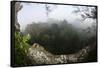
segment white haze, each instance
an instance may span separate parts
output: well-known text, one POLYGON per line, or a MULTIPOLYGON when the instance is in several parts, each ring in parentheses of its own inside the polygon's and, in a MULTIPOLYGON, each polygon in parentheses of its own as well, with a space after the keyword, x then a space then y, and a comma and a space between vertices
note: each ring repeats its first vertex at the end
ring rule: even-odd
POLYGON ((46 22, 50 17, 50 19, 61 20, 66 20, 70 23, 76 26, 77 27, 85 28, 91 25, 91 23, 96 22, 91 19, 87 19, 84 21, 82 21, 82 17, 79 15, 72 13, 75 9, 76 6, 66 5, 56 5, 56 7, 55 8, 53 7, 55 6, 54 5, 50 5, 51 7, 52 8, 53 8, 55 9, 51 9, 53 10, 49 13, 48 18, 46 15, 45 5, 43 4, 34 4, 30 3, 32 4, 22 3, 23 7, 21 10, 21 11, 18 12, 18 20, 21 27, 21 30, 25 29, 26 25, 31 23, 34 22, 38 23, 39 22, 46 22))

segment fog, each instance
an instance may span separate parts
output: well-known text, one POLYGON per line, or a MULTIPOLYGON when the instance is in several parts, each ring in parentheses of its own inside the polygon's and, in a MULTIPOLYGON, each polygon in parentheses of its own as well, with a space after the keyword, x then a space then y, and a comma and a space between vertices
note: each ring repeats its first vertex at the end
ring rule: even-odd
MULTIPOLYGON (((87 19, 83 21, 81 16, 82 15, 78 14, 72 12, 76 10, 76 7, 80 7, 81 8, 85 6, 79 6, 65 5, 58 5, 48 4, 47 3, 47 8, 49 8, 47 11, 45 6, 46 4, 42 4, 32 3, 21 3, 23 6, 22 10, 18 12, 18 21, 21 27, 21 30, 26 29, 24 28, 28 25, 26 24, 29 24, 33 22, 37 23, 42 22, 46 22, 47 24, 47 21, 57 20, 60 21, 64 20, 69 21, 67 22, 73 25, 78 28, 86 28, 90 26, 95 22, 97 22, 95 20, 87 18, 87 19)), ((87 7, 90 8, 94 8, 92 7, 87 7)))

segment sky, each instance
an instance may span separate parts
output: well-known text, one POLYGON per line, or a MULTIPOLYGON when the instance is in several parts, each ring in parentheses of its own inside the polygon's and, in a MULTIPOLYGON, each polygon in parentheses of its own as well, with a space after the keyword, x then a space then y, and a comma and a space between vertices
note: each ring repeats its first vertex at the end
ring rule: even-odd
POLYGON ((41 22, 45 22, 50 18, 51 19, 60 20, 64 20, 64 19, 68 21, 69 23, 80 26, 81 27, 86 27, 87 24, 89 26, 93 21, 89 19, 83 22, 90 22, 88 23, 80 23, 81 17, 80 15, 75 15, 77 14, 72 13, 75 9, 76 6, 66 5, 57 5, 49 4, 49 5, 52 10, 49 14, 47 18, 45 6, 45 4, 29 3, 31 4, 27 3, 20 3, 24 6, 23 7, 18 13, 18 21, 21 27, 21 29, 25 29, 26 25, 31 23, 34 22, 36 23, 41 22))

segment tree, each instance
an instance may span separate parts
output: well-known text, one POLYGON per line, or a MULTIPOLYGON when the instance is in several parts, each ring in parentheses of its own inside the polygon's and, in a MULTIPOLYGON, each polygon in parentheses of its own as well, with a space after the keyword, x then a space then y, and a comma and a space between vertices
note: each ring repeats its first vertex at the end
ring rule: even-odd
POLYGON ((69 53, 73 53, 77 51, 78 49, 79 51, 80 45, 80 38, 77 31, 72 25, 68 24, 68 23, 65 19, 64 21, 60 21, 58 24, 58 21, 55 21, 55 22, 51 24, 41 23, 34 23, 34 22, 31 24, 27 25, 27 28, 26 26, 24 33, 25 31, 27 35, 29 33, 31 37, 32 38, 28 41, 31 46, 33 43, 38 43, 45 47, 47 50, 53 53, 58 54, 69 53))
POLYGON ((55 9, 58 7, 55 5, 53 5, 45 4, 46 15, 48 19, 49 18, 49 14, 55 9))
POLYGON ((96 7, 91 7, 83 6, 81 7, 77 7, 75 8, 77 9, 72 12, 75 13, 80 14, 83 19, 83 21, 87 19, 87 18, 96 19, 97 19, 97 7, 95 6, 96 7))

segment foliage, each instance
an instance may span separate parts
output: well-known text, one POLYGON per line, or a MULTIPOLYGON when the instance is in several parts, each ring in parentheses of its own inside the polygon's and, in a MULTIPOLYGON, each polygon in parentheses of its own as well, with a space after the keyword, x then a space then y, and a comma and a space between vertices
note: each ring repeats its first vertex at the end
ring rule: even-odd
POLYGON ((15 32, 15 65, 25 65, 30 64, 30 62, 27 56, 28 48, 29 48, 29 44, 27 43, 25 43, 29 40, 29 36, 22 36, 19 32, 15 32))
POLYGON ((97 7, 96 6, 94 7, 88 7, 85 6, 81 7, 76 7, 76 10, 73 11, 73 13, 77 13, 77 14, 81 15, 81 16, 83 19, 83 21, 89 18, 93 19, 97 19, 97 7))
POLYGON ((67 53, 65 54, 69 53, 73 53, 77 52, 80 48, 81 49, 83 44, 83 40, 81 40, 81 35, 80 37, 79 33, 76 28, 75 28, 65 20, 63 21, 58 22, 60 23, 56 22, 56 21, 50 24, 46 23, 34 23, 27 25, 26 29, 25 29, 24 33, 28 34, 28 32, 31 36, 30 40, 27 42, 32 45, 34 43, 38 43, 45 47, 46 49, 55 54, 60 54, 67 53))

